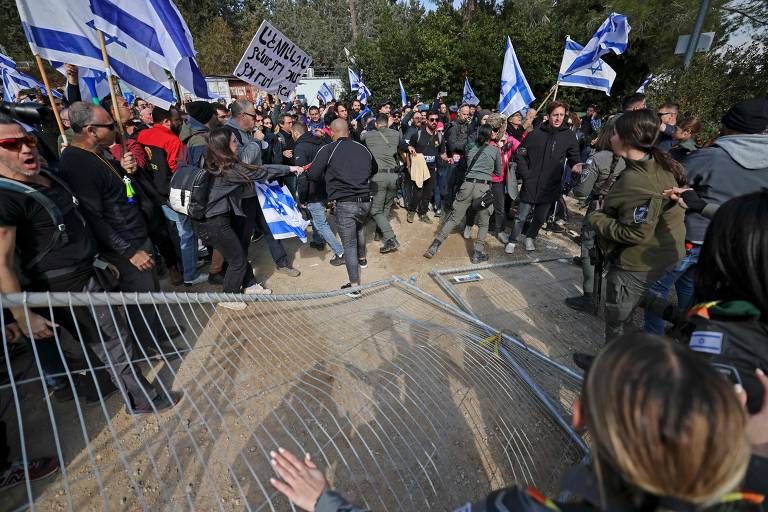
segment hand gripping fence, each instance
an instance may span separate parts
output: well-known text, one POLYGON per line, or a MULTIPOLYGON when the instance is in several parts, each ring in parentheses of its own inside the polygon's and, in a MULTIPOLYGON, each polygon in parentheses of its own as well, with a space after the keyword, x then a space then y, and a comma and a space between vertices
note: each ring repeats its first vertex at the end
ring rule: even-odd
POLYGON ((484 342, 497 333, 493 327, 397 278, 361 286, 362 297, 352 299, 341 292, 266 296, 211 294, 36 293, 0 295, 0 306, 36 311, 59 325, 51 338, 11 344, 3 332, 0 409, 5 435, 0 448, 9 447, 4 467, 15 461, 17 485, 0 490, 0 510, 271 510, 296 510, 270 484, 269 452, 280 446, 299 454, 309 453, 325 473, 330 485, 356 503, 377 510, 446 510, 483 497, 492 489, 515 484, 531 484, 553 494, 565 469, 581 460, 588 451, 583 439, 569 428, 567 409, 577 394, 580 376, 507 335, 495 344, 484 342), (37 480, 33 460, 52 456, 60 462, 58 473, 37 480), (157 412, 164 398, 184 393, 175 407, 157 412), (130 405, 149 404, 149 414, 128 414, 130 405), (246 303, 242 311, 221 307, 221 302, 246 303))

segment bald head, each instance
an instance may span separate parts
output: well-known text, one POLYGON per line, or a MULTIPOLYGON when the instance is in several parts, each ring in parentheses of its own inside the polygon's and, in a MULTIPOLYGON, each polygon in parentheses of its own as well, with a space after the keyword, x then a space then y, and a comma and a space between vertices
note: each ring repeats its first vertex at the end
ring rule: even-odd
POLYGON ((291 128, 291 130, 292 136, 294 140, 298 140, 307 130, 305 125, 301 123, 295 123, 291 128))
POLYGON ((345 137, 349 137, 349 127, 347 121, 344 119, 338 118, 331 122, 330 128, 333 134, 333 140, 345 137))

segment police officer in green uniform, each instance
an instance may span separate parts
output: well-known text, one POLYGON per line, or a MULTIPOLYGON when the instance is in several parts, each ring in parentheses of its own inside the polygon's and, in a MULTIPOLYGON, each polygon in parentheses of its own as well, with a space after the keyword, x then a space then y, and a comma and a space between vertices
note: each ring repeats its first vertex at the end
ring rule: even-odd
POLYGON ((665 152, 655 148, 659 124, 657 116, 648 108, 623 114, 616 119, 614 133, 611 139, 612 152, 624 159, 626 167, 606 197, 602 209, 591 213, 586 220, 596 232, 599 244, 606 257, 608 268, 605 317, 606 325, 606 342, 620 336, 631 320, 632 314, 648 288, 660 275, 678 262, 684 254, 684 210, 664 196, 664 191, 685 183, 682 167, 665 152))
POLYGON ((584 221, 581 228, 581 256, 580 260, 583 276, 583 295, 565 298, 565 302, 569 307, 581 311, 589 311, 593 306, 593 294, 595 274, 595 262, 592 257, 595 250, 595 233, 593 229, 586 221, 586 217, 599 208, 608 192, 616 181, 625 167, 623 159, 612 152, 610 142, 614 127, 613 121, 609 121, 602 129, 595 145, 596 152, 589 157, 586 162, 578 183, 573 188, 573 196, 581 201, 581 206, 587 208, 584 221))
POLYGON ((371 207, 371 215, 382 234, 384 243, 380 250, 383 255, 398 250, 399 244, 388 218, 389 213, 393 205, 397 192, 397 184, 401 166, 399 162, 398 147, 402 140, 402 133, 389 127, 389 116, 380 113, 376 120, 376 130, 362 132, 361 140, 368 148, 376 161, 379 171, 373 177, 371 181, 371 190, 373 197, 371 207))
POLYGON ((503 162, 498 147, 488 144, 493 140, 497 140, 505 134, 506 125, 504 121, 499 129, 494 129, 488 124, 481 125, 478 129, 475 147, 469 150, 467 157, 467 172, 463 183, 456 197, 453 209, 428 249, 423 256, 431 259, 437 252, 441 244, 456 227, 462 222, 467 211, 473 205, 473 201, 484 199, 484 205, 476 209, 475 221, 479 228, 478 234, 471 259, 472 264, 480 263, 488 260, 488 255, 483 252, 491 214, 493 213, 492 197, 488 193, 490 189, 492 175, 503 176, 503 162))

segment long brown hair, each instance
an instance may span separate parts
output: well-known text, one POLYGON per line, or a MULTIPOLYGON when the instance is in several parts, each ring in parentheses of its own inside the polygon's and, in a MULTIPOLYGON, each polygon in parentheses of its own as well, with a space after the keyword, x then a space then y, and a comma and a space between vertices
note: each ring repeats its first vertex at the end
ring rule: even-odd
POLYGON ((750 447, 746 431, 746 414, 736 398, 732 385, 710 365, 686 347, 653 335, 635 334, 620 338, 607 346, 594 361, 585 380, 581 399, 585 422, 592 435, 595 470, 603 491, 610 489, 636 502, 647 503, 659 498, 670 498, 701 506, 712 505, 723 495, 736 489, 745 474, 750 456, 750 447))
POLYGON ((241 162, 237 154, 233 152, 230 146, 230 142, 235 135, 232 130, 224 127, 219 127, 210 131, 208 137, 208 142, 204 165, 207 171, 216 176, 227 174, 229 178, 241 179, 244 182, 253 181, 242 171, 245 169, 259 169, 259 166, 251 165, 241 162))
POLYGON ((671 157, 669 153, 661 150, 656 147, 659 131, 660 122, 656 114, 649 109, 641 109, 624 113, 615 120, 615 131, 624 144, 651 154, 658 165, 668 172, 672 173, 679 186, 685 185, 686 181, 683 167, 671 157))

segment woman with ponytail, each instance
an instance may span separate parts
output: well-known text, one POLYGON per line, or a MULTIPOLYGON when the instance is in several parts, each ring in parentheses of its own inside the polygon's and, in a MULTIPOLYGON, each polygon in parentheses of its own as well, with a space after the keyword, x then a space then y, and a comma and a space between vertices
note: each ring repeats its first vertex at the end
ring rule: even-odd
POLYGON ((605 313, 607 342, 622 334, 638 304, 650 285, 684 256, 685 231, 683 210, 664 196, 664 190, 686 183, 682 166, 667 153, 655 147, 658 135, 659 120, 651 110, 644 109, 625 113, 616 119, 611 144, 612 153, 624 159, 626 167, 599 208, 587 217, 587 221, 594 229, 608 268, 605 313))

